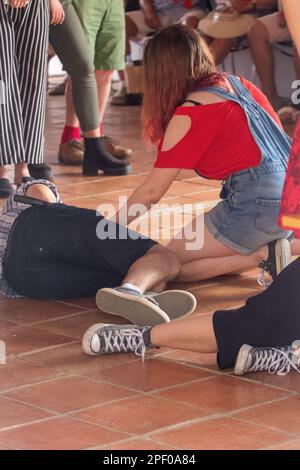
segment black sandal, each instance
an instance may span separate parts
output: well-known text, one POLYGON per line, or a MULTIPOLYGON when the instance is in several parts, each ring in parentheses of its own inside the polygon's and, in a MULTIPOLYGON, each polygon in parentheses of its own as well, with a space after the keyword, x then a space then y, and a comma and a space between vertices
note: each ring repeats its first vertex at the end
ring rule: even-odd
POLYGON ((6 199, 14 192, 13 187, 10 182, 7 178, 0 178, 0 199, 6 199))

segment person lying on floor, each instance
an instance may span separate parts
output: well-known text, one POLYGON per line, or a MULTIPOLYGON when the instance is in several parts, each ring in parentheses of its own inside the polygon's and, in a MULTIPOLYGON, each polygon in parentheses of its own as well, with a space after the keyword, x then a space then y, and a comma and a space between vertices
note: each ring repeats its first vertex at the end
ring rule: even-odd
POLYGON ((232 368, 235 364, 234 374, 241 375, 261 371, 272 373, 285 374, 295 369, 300 373, 300 317, 299 313, 300 297, 299 283, 300 275, 300 258, 284 269, 266 291, 247 300, 246 304, 238 309, 217 311, 208 315, 195 315, 188 319, 182 319, 166 324, 154 326, 115 325, 97 324, 90 327, 83 337, 83 351, 90 355, 103 355, 111 353, 133 352, 144 358, 145 352, 150 349, 163 347, 172 348, 207 354, 217 353, 217 364, 220 369, 232 368))
POLYGON ((154 241, 105 219, 96 211, 63 205, 55 185, 41 179, 21 184, 6 202, 0 214, 0 292, 9 297, 23 296, 38 299, 70 299, 95 295, 100 288, 99 299, 107 311, 124 316, 131 323, 156 325, 192 312, 196 306, 196 300, 192 294, 182 291, 171 291, 148 295, 144 293, 174 278, 180 270, 180 264, 175 254, 154 241), (99 238, 99 222, 114 236, 99 238))

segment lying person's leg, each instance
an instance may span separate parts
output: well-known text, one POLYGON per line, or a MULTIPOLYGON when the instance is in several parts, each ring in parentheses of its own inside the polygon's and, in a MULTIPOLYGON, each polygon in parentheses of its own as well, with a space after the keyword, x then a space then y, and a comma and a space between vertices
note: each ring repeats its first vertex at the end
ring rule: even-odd
POLYGON ((85 334, 83 340, 83 349, 87 354, 96 355, 120 352, 132 352, 144 356, 146 350, 155 347, 165 347, 181 349, 210 354, 214 352, 218 353, 217 363, 221 369, 232 368, 236 362, 235 372, 240 375, 249 372, 265 371, 283 373, 287 373, 300 363, 299 355, 300 321, 299 311, 300 293, 298 286, 300 274, 300 259, 293 263, 281 273, 268 290, 263 293, 249 299, 245 305, 239 309, 228 311, 218 311, 213 315, 199 316, 186 320, 182 320, 165 325, 159 325, 152 328, 148 326, 142 327, 121 325, 108 325, 100 324, 92 326, 85 334))

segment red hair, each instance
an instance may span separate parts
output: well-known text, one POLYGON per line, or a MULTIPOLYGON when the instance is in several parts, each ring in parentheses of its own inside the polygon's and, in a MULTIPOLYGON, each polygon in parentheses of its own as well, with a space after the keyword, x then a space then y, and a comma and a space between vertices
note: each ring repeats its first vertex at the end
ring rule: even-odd
POLYGON ((217 72, 213 57, 206 43, 196 31, 183 25, 175 25, 162 30, 151 39, 145 48, 144 61, 144 98, 142 114, 143 136, 149 145, 157 144, 163 136, 171 118, 177 106, 186 99, 187 95, 197 87, 206 87, 218 84, 223 80, 223 75, 217 72))

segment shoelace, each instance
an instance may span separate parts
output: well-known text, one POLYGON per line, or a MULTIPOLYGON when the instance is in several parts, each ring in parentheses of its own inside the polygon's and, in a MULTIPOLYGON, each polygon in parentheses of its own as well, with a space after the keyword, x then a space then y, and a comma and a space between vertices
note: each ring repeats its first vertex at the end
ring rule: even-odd
POLYGON ((265 289, 269 287, 272 283, 274 281, 266 281, 265 278, 265 274, 267 273, 271 275, 271 272, 267 263, 265 262, 267 261, 262 261, 259 265, 260 270, 257 279, 257 281, 260 286, 265 289))
POLYGON ((141 331, 136 329, 127 329, 122 331, 107 330, 107 332, 103 332, 103 336, 105 341, 105 352, 113 352, 116 350, 119 352, 126 352, 131 351, 135 353, 136 355, 141 357, 144 363, 146 348, 144 342, 143 335, 141 331))
POLYGON ((300 374, 300 370, 298 368, 291 359, 287 353, 283 351, 278 349, 272 348, 272 354, 265 350, 263 351, 255 351, 255 361, 253 365, 249 368, 248 372, 264 371, 267 369, 269 374, 285 375, 289 374, 292 367, 295 370, 300 374))

